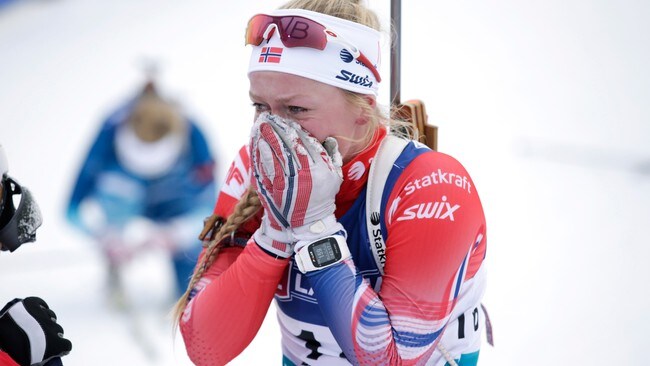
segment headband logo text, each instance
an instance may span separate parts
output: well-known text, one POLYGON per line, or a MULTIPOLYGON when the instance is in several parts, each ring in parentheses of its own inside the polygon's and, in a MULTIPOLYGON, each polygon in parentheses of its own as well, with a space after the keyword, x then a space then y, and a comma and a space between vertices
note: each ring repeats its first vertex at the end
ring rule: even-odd
POLYGON ((336 78, 345 81, 365 87, 372 87, 373 83, 369 78, 367 74, 365 77, 363 77, 346 70, 340 70, 340 75, 336 75, 336 78))

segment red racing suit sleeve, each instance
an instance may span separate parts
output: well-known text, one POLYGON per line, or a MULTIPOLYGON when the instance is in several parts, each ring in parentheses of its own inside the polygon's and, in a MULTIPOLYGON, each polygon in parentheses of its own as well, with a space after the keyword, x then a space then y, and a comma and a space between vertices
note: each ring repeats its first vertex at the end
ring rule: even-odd
POLYGON ((248 346, 261 326, 279 283, 288 263, 288 259, 276 259, 263 252, 252 240, 244 249, 235 247, 223 249, 216 260, 194 289, 195 294, 188 304, 181 318, 180 327, 189 357, 197 366, 210 365, 223 365, 232 360, 248 346))
MULTIPOLYGON (((276 259, 265 253, 251 240, 245 247, 226 247, 220 250, 216 260, 206 271, 190 293, 190 300, 181 317, 180 328, 190 359, 197 365, 224 365, 242 352, 255 336, 261 325, 288 263, 289 259, 276 259)), ((231 166, 224 186, 219 196, 215 209, 216 214, 226 217, 232 212, 236 203, 246 190, 249 182, 247 169, 248 165, 243 159, 247 159, 247 151, 243 148, 231 166)), ((247 227, 253 231, 256 220, 249 220, 247 227)), ((205 249, 199 260, 205 255, 205 249)))
POLYGON ((349 361, 354 364, 371 365, 424 365, 432 355, 450 317, 464 282, 476 274, 485 255, 485 219, 481 203, 472 180, 462 165, 450 156, 435 152, 427 152, 417 157, 404 169, 391 191, 384 214, 386 225, 386 259, 381 287, 377 293, 360 274, 351 259, 333 266, 306 273, 327 324, 349 361))
POLYGON ((8 354, 2 351, 0 351, 0 366, 19 366, 19 364, 14 361, 8 354))

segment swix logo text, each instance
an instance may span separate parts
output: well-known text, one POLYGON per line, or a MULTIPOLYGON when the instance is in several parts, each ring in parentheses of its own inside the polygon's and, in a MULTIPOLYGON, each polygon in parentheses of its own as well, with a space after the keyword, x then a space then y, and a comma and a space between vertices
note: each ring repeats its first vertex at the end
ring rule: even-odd
POLYGON ((364 77, 355 74, 349 71, 345 70, 340 70, 340 75, 337 75, 336 78, 341 80, 350 82, 351 83, 360 85, 366 87, 372 87, 373 83, 367 75, 364 77))
POLYGON ((441 202, 426 202, 417 204, 405 209, 402 215, 396 219, 399 221, 403 221, 417 219, 436 219, 443 220, 448 219, 451 221, 455 221, 454 215, 455 211, 459 209, 460 205, 456 204, 452 206, 447 200, 447 196, 442 196, 441 202))

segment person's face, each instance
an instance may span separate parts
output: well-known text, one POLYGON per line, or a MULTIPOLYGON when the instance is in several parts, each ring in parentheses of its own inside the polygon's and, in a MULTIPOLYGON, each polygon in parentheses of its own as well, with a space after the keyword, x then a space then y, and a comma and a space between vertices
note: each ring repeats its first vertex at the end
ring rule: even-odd
POLYGON ((284 73, 268 71, 259 71, 249 74, 250 84, 249 94, 255 108, 255 120, 262 112, 268 112, 297 122, 320 141, 324 141, 325 137, 336 137, 339 144, 339 149, 345 162, 349 161, 357 152, 362 150, 367 142, 367 129, 371 127, 366 118, 363 118, 362 109, 353 105, 346 99, 344 91, 333 86, 302 77, 284 73))
POLYGON ((168 135, 179 131, 182 123, 181 118, 177 111, 170 105, 155 97, 143 97, 136 105, 129 119, 130 124, 139 139, 144 142, 150 143, 158 141, 168 135))

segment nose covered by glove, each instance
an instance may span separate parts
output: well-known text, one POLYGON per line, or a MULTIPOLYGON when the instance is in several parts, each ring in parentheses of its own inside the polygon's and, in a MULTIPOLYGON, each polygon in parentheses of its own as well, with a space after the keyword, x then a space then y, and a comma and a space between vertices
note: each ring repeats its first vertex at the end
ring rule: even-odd
POLYGON ((249 145, 254 182, 264 210, 264 214, 261 226, 254 235, 254 239, 261 247, 278 256, 287 258, 293 254, 293 244, 299 241, 311 241, 343 230, 342 225, 335 218, 335 199, 343 179, 341 170, 342 160, 337 141, 331 137, 326 138, 322 144, 314 137, 297 123, 268 113, 262 113, 253 126, 249 145))

